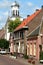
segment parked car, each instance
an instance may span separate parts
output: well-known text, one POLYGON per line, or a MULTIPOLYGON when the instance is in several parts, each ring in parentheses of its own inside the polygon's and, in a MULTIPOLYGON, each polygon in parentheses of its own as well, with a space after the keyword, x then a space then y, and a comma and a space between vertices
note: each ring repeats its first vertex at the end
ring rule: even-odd
POLYGON ((6 54, 6 53, 5 49, 1 49, 0 54, 6 54))
POLYGON ((43 63, 43 60, 40 60, 40 63, 43 63))

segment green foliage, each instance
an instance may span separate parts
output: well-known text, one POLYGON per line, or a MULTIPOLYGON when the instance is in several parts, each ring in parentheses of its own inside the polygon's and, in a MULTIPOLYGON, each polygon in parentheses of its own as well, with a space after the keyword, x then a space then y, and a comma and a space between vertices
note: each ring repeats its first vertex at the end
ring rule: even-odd
POLYGON ((41 51, 40 54, 40 60, 43 60, 43 51, 41 51))
POLYGON ((26 59, 28 59, 30 57, 26 55, 22 56, 26 59))
POLYGON ((5 39, 0 39, 0 48, 2 48, 7 49, 9 46, 9 41, 8 41, 5 39))
POLYGON ((16 27, 20 24, 21 24, 21 21, 17 18, 16 17, 15 21, 10 20, 8 26, 9 32, 13 32, 16 27))

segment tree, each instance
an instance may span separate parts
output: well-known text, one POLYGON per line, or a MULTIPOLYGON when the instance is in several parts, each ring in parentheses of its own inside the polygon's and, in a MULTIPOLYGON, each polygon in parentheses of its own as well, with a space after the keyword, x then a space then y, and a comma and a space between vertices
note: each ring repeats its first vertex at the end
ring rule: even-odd
POLYGON ((9 20, 9 22, 8 26, 9 32, 13 32, 15 28, 21 24, 21 23, 20 19, 16 18, 15 21, 9 20))
POLYGON ((41 51, 40 54, 40 60, 43 60, 43 51, 41 51))
POLYGON ((4 48, 5 49, 9 48, 9 41, 8 41, 5 39, 0 39, 0 48, 4 48))

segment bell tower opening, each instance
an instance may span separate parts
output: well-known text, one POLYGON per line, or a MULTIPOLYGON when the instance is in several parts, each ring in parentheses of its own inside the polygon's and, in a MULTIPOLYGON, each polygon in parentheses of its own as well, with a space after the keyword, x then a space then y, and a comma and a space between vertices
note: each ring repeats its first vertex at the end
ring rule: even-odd
POLYGON ((12 12, 12 16, 18 17, 19 15, 19 6, 20 8, 19 4, 15 1, 11 6, 12 12))

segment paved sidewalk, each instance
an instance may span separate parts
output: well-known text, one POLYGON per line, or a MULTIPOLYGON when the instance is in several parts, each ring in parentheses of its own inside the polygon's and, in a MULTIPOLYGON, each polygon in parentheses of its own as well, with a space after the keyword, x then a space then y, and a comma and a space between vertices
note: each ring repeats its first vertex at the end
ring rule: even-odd
POLYGON ((9 56, 9 58, 13 59, 18 62, 23 63, 27 65, 33 65, 27 62, 29 61, 23 58, 17 57, 17 59, 12 56, 9 56))
POLYGON ((19 56, 16 60, 27 65, 31 65, 31 64, 27 62, 29 61, 23 58, 19 58, 19 56))
MULTIPOLYGON (((13 57, 8 55, 7 57, 8 57, 15 60, 15 61, 26 64, 27 65, 33 65, 33 64, 27 62, 29 61, 23 58, 17 57, 17 59, 13 57)), ((43 64, 39 63, 36 59, 36 61, 34 65, 39 65, 43 65, 43 64)))

